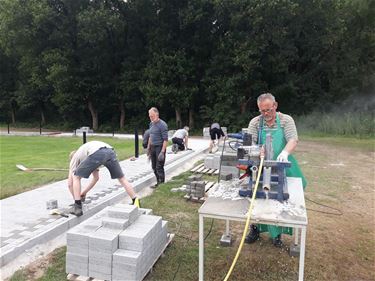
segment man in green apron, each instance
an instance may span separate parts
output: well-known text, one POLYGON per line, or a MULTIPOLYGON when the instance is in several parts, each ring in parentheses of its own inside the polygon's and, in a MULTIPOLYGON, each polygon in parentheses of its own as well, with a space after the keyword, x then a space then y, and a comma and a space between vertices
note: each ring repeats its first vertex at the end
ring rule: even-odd
MULTIPOLYGON (((291 154, 297 146, 298 138, 296 127, 293 119, 291 116, 277 112, 277 103, 274 96, 268 92, 259 96, 257 100, 260 115, 252 119, 249 124, 249 131, 252 136, 253 143, 261 144, 265 144, 266 136, 267 133, 271 133, 272 137, 272 143, 274 154, 274 160, 281 161, 289 161, 292 163, 291 167, 287 169, 286 174, 289 177, 301 177, 304 189, 307 184, 306 180, 301 171, 296 160, 291 154)), ((252 243, 258 240, 260 232, 269 232, 274 245, 278 247, 282 247, 281 235, 282 233, 292 235, 292 228, 286 227, 281 227, 263 224, 252 224, 250 227, 250 232, 246 238, 245 242, 252 243)))

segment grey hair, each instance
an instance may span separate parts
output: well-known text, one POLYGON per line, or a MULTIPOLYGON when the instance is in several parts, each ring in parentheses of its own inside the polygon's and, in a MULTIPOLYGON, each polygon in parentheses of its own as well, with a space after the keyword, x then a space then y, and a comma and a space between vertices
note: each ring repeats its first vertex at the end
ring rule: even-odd
POLYGON ((190 127, 186 126, 183 128, 187 131, 189 131, 189 128, 190 127))
POLYGON ((155 107, 151 107, 149 111, 153 111, 154 112, 158 115, 159 115, 159 112, 157 108, 155 107))
POLYGON ((265 100, 268 99, 275 103, 276 101, 275 97, 270 93, 264 93, 260 95, 257 99, 257 103, 258 105, 265 100))

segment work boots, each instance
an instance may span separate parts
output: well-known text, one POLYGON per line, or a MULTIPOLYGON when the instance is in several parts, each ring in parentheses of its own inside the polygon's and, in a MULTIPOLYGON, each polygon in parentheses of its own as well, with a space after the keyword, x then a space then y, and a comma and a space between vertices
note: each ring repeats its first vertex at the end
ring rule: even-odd
POLYGON ((177 153, 179 149, 178 145, 177 144, 173 144, 172 147, 172 151, 173 153, 177 153))
POLYGON ((70 213, 78 217, 83 215, 82 206, 83 205, 80 205, 76 203, 75 203, 73 207, 73 209, 70 213))
POLYGON ((257 226, 253 224, 251 224, 250 227, 250 232, 245 239, 245 242, 249 244, 256 242, 260 238, 260 234, 259 230, 257 226))
POLYGON ((283 244, 281 238, 281 234, 277 235, 274 239, 273 237, 272 242, 274 246, 279 248, 282 247, 283 244))

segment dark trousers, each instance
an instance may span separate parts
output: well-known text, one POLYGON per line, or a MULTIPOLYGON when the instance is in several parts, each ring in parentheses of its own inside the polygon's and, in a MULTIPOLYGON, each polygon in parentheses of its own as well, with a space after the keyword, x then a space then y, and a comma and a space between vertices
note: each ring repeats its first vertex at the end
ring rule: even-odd
POLYGON ((173 138, 172 137, 172 142, 173 144, 177 144, 180 151, 181 149, 181 151, 185 150, 185 147, 183 139, 179 138, 175 138, 177 137, 173 138))
POLYGON ((151 145, 151 156, 152 168, 157 179, 157 184, 165 182, 165 173, 164 169, 165 159, 165 152, 164 155, 164 161, 160 161, 159 162, 158 157, 162 149, 162 145, 156 145, 158 146, 151 145))

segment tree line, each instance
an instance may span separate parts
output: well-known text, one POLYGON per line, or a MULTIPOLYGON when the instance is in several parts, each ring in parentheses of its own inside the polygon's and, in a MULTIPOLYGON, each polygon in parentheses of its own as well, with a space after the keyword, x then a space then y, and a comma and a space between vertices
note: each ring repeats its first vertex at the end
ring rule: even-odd
POLYGON ((317 0, 311 1, 297 0, 79 0, 0 0, 0 117, 2 122, 31 122, 37 120, 44 124, 53 123, 71 127, 88 124, 95 130, 107 126, 123 130, 128 126, 146 127, 148 122, 147 109, 151 106, 158 106, 162 117, 173 127, 185 125, 199 127, 215 120, 233 129, 246 127, 251 117, 257 114, 256 97, 262 92, 272 92, 279 102, 281 111, 296 115, 306 114, 317 108, 324 110, 351 95, 369 94, 374 88, 375 12, 375 0, 317 0))

